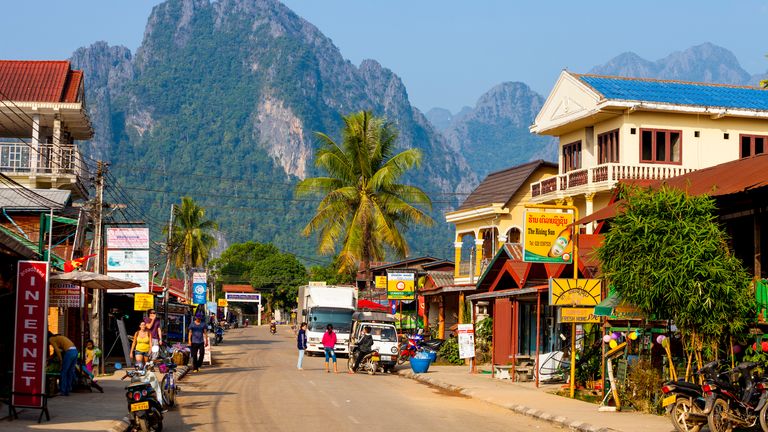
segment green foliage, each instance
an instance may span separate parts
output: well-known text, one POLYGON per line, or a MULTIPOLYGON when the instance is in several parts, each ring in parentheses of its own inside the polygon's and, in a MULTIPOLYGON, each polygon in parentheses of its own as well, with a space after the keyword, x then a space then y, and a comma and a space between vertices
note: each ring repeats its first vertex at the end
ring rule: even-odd
POLYGON ((217 242, 211 233, 217 228, 217 224, 213 221, 206 219, 206 210, 201 207, 190 197, 183 197, 181 205, 174 207, 173 212, 174 218, 170 236, 171 248, 176 266, 184 269, 185 279, 194 267, 203 267, 208 260, 210 252, 217 242))
POLYGON ((583 351, 579 355, 577 359, 576 372, 576 380, 577 384, 585 384, 588 380, 593 380, 600 376, 600 370, 602 358, 601 342, 588 344, 583 351))
POLYGON ((465 361, 459 357, 459 350, 458 339, 455 337, 449 337, 441 347, 438 353, 439 356, 446 361, 452 364, 460 365, 465 363, 465 361))
POLYGON ((413 224, 433 224, 432 219, 420 207, 431 208, 431 201, 421 189, 398 182, 403 175, 421 163, 421 152, 414 148, 395 153, 396 131, 391 124, 367 111, 362 111, 343 117, 345 125, 342 131, 342 141, 339 145, 326 134, 317 133, 322 145, 315 155, 315 165, 327 173, 327 177, 308 178, 297 184, 296 196, 321 195, 322 199, 314 215, 302 231, 305 236, 318 232, 318 249, 321 254, 332 254, 338 250, 342 270, 356 270, 361 262, 367 271, 371 261, 382 261, 385 256, 385 246, 401 257, 409 253, 409 246, 402 232, 413 224))
POLYGON ((705 196, 689 196, 684 192, 665 188, 655 191, 633 188, 624 188, 620 195, 627 200, 623 212, 616 216, 598 253, 603 273, 611 286, 628 302, 636 305, 646 314, 675 320, 676 325, 685 332, 694 331, 701 336, 704 342, 715 341, 724 336, 741 332, 754 320, 754 300, 749 287, 750 280, 740 261, 728 251, 726 236, 716 221, 714 200, 705 196))
POLYGON ((317 265, 310 267, 309 274, 309 280, 314 281, 324 281, 331 285, 345 285, 355 284, 356 272, 342 269, 340 257, 335 256, 331 264, 324 266, 317 265))
POLYGON ((663 381, 662 376, 658 368, 654 368, 649 360, 645 359, 641 359, 629 367, 627 380, 624 384, 619 386, 619 390, 620 398, 624 403, 632 406, 639 411, 657 414, 662 414, 661 401, 662 394, 660 391, 663 381))
POLYGON ((493 330, 493 318, 490 316, 477 323, 476 333, 477 337, 483 340, 488 342, 492 342, 493 330))

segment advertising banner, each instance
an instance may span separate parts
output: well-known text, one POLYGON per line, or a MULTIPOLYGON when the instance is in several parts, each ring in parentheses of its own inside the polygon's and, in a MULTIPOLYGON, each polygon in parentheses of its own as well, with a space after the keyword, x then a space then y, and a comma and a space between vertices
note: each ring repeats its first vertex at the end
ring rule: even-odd
POLYGON ((192 287, 192 304, 205 304, 207 299, 207 284, 204 282, 193 282, 192 287))
POLYGON ((110 249, 149 249, 149 228, 125 227, 106 227, 107 241, 107 247, 110 249))
POLYGON ((601 284, 601 280, 597 279, 561 279, 551 278, 549 281, 549 302, 551 306, 596 306, 602 301, 601 284))
POLYGON ((594 314, 594 308, 584 307, 561 307, 563 308, 558 308, 560 313, 560 323, 599 323, 601 318, 594 314))
POLYGON ((572 224, 574 220, 573 213, 553 213, 527 209, 525 213, 525 223, 523 231, 523 247, 524 251, 523 258, 524 262, 556 263, 560 264, 571 263, 573 252, 572 224))
POLYGON ((145 311, 154 308, 154 294, 138 293, 134 297, 134 311, 145 311))
POLYGON ((387 287, 387 276, 375 276, 374 284, 376 288, 381 289, 383 289, 387 287))
POLYGON ((414 273, 410 272, 387 272, 387 298, 391 300, 413 300, 415 292, 414 287, 414 273))
POLYGON ((17 269, 16 303, 12 393, 11 405, 21 407, 42 408, 45 385, 46 360, 48 356, 47 336, 48 298, 48 282, 49 270, 47 262, 33 261, 19 261, 17 269))
POLYGON ((459 357, 463 359, 468 358, 472 358, 475 356, 475 352, 474 331, 473 324, 459 324, 457 329, 458 333, 459 357))
POLYGON ((147 293, 150 291, 149 284, 149 275, 148 271, 140 272, 117 272, 111 271, 106 274, 112 277, 136 283, 140 285, 140 287, 130 289, 116 290, 108 290, 108 293, 147 293))
POLYGON ((226 293, 225 295, 227 303, 232 302, 251 302, 260 303, 261 298, 259 293, 226 293))
POLYGON ((149 271, 149 254, 148 250, 107 250, 107 271, 149 271))
POLYGON ((63 282, 53 282, 50 284, 49 295, 49 307, 75 308, 83 307, 83 302, 81 294, 81 288, 77 285, 67 282, 63 282))
POLYGON ((194 272, 192 275, 192 282, 195 283, 206 283, 207 281, 207 274, 204 272, 194 272))
POLYGON ((217 305, 220 307, 227 307, 228 305, 228 303, 226 299, 218 299, 217 301, 217 305))

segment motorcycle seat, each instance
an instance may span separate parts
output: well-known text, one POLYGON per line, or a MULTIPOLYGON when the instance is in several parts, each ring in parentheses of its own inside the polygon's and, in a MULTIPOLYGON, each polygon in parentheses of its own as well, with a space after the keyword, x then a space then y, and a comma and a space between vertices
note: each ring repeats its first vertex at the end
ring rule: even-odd
POLYGON ((700 391, 702 387, 697 384, 688 382, 683 380, 679 380, 672 383, 675 385, 682 388, 686 388, 691 390, 700 391))

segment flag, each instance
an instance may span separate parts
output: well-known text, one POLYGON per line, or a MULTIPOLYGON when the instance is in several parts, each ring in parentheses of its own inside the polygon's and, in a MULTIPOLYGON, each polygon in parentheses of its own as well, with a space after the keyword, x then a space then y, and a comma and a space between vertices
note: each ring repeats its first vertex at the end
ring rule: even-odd
POLYGON ((96 256, 96 254, 92 254, 86 256, 68 261, 64 262, 64 272, 71 272, 78 269, 90 258, 96 256))

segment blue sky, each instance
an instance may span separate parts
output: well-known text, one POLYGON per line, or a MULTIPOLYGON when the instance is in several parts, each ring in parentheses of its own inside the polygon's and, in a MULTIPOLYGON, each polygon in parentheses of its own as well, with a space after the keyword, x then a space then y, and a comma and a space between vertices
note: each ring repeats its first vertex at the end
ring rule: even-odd
MULTIPOLYGON (((768 44, 764 36, 768 13, 768 1, 744 0, 733 2, 698 0, 589 1, 429 0, 285 0, 286 4, 332 39, 344 56, 356 64, 366 58, 374 58, 403 78, 413 104, 424 111, 437 105, 456 111, 465 105, 473 105, 481 94, 502 81, 523 81, 546 95, 562 68, 584 72, 622 52, 632 51, 649 60, 656 60, 672 52, 705 42, 711 42, 731 50, 749 73, 768 71, 768 44)), ((158 0, 77 0, 72 2, 39 0, 5 2, 3 9, 5 37, 0 47, 0 59, 49 59, 66 58, 77 48, 101 40, 135 49, 140 44, 148 15, 158 0)))

